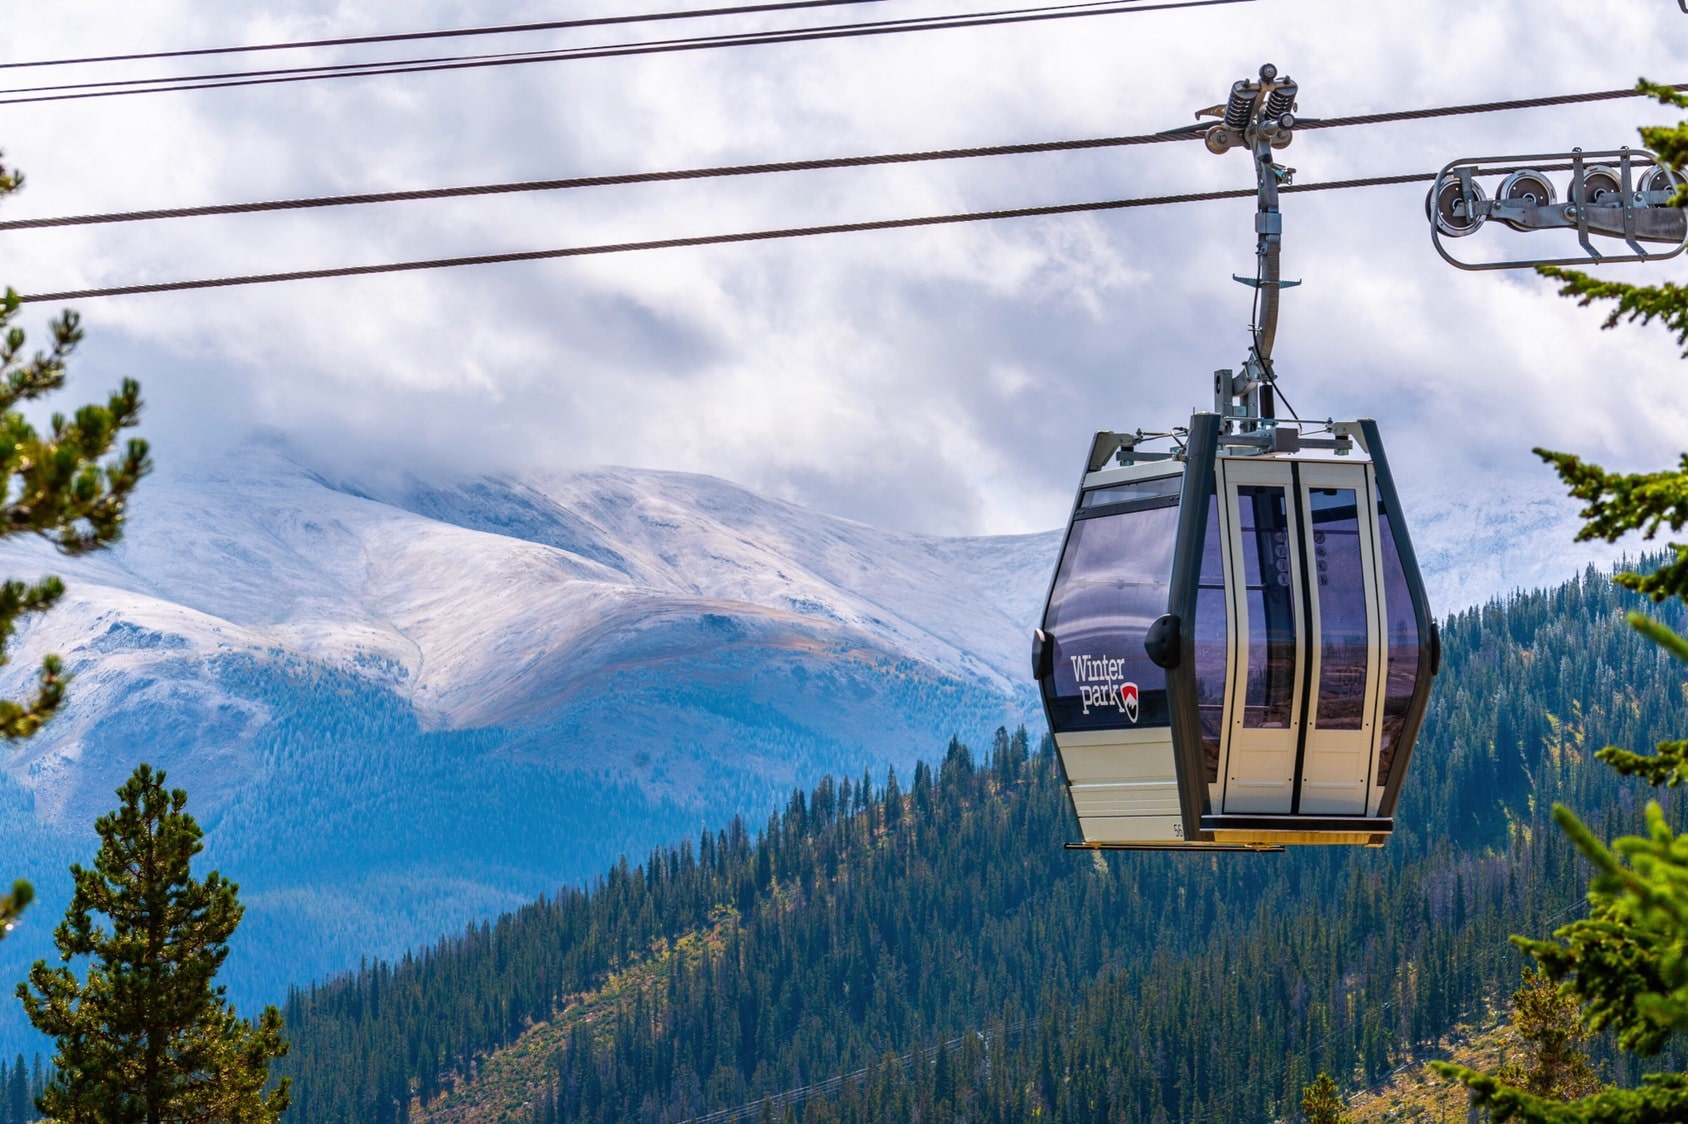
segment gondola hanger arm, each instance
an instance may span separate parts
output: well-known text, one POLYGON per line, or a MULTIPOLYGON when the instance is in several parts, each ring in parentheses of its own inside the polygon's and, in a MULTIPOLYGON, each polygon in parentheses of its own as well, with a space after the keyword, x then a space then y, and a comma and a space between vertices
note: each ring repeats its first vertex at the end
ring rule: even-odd
POLYGON ((1292 143, 1299 85, 1268 62, 1259 69, 1258 78, 1235 81, 1225 103, 1197 111, 1197 117, 1220 117, 1219 123, 1181 127, 1177 132, 1202 131, 1207 149, 1217 154, 1245 146, 1253 157, 1257 187, 1257 211, 1254 224, 1257 237, 1257 272, 1253 279, 1233 274, 1234 279, 1255 289, 1256 303, 1248 354, 1239 373, 1222 372, 1215 380, 1216 410, 1228 419, 1244 418, 1243 427, 1251 431, 1275 415, 1272 388, 1275 378, 1272 360, 1281 290, 1300 284, 1280 278, 1282 218, 1279 208, 1279 188, 1293 183, 1294 169, 1276 162, 1274 152, 1292 143))

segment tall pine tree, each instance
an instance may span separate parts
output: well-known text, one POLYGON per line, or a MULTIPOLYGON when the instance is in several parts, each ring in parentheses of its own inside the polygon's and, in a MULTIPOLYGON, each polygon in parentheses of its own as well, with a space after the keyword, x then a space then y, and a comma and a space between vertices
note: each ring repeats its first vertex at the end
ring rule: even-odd
POLYGON ((190 859, 202 849, 201 830, 185 809, 186 792, 164 789, 165 774, 142 764, 119 790, 120 808, 95 822, 102 843, 91 870, 73 864, 74 898, 53 936, 64 966, 38 961, 17 992, 33 1025, 57 1041, 56 1075, 36 1104, 52 1120, 126 1124, 276 1121, 290 1100, 286 1079, 266 1095, 270 1061, 287 1053, 279 1011, 267 1006, 255 1025, 239 1018, 214 980, 243 911, 234 885, 213 871, 201 881, 191 876, 190 859), (78 957, 90 957, 86 982, 79 982, 68 964, 78 957))
MULTIPOLYGON (((49 435, 42 436, 17 408, 62 387, 67 359, 83 336, 76 313, 66 310, 48 326, 53 342, 48 350, 25 356, 25 331, 13 323, 22 306, 17 292, 8 288, 0 299, 0 536, 32 532, 48 539, 68 555, 97 550, 119 539, 129 493, 150 467, 145 441, 130 439, 123 454, 102 465, 121 431, 137 424, 141 406, 138 383, 127 378, 104 406, 92 404, 79 408, 71 418, 54 414, 49 435)), ((66 677, 59 657, 44 657, 33 700, 0 700, 0 742, 30 736, 62 705, 66 677)), ((32 584, 16 580, 0 582, 0 666, 7 662, 6 647, 22 617, 51 608, 63 594, 63 583, 49 575, 32 584)), ((33 896, 28 883, 18 882, 9 894, 0 894, 0 940, 33 896)), ((0 199, 23 185, 22 174, 0 166, 0 199)))

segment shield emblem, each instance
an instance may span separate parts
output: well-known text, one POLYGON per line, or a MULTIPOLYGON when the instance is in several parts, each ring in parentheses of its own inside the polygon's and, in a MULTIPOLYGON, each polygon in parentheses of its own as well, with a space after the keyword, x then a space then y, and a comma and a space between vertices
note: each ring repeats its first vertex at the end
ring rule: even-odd
POLYGON ((1121 685, 1120 692, 1122 710, 1130 721, 1134 723, 1138 721, 1139 707, 1139 692, 1136 683, 1127 682, 1121 685))

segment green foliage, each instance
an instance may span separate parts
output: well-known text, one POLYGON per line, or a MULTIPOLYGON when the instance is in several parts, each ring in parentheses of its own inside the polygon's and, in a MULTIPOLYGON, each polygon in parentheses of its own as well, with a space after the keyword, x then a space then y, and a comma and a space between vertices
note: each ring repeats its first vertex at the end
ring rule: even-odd
POLYGON ((1345 1104, 1340 1095, 1336 1082, 1326 1073, 1320 1072, 1315 1080, 1303 1088, 1301 1106, 1309 1124, 1351 1124, 1352 1118, 1347 1114, 1345 1104))
POLYGON ((117 792, 121 805, 94 825, 102 841, 92 869, 73 864, 74 895, 54 938, 64 966, 38 961, 17 992, 33 1025, 57 1041, 56 1075, 36 1104, 53 1119, 124 1122, 275 1121, 289 1102, 287 1081, 265 1095, 270 1061, 286 1054, 279 1011, 266 1007, 255 1026, 239 1018, 213 981, 242 913, 235 886, 214 871, 201 881, 192 877, 189 862, 202 848, 200 827, 185 810, 186 792, 164 789, 165 774, 142 764, 117 792), (77 957, 91 957, 86 982, 79 981, 68 965, 77 957))
POLYGON ((34 898, 33 888, 27 881, 17 881, 9 894, 0 895, 0 939, 12 928, 18 915, 34 898))
MULTIPOLYGON (((120 539, 125 506, 134 487, 150 468, 146 442, 131 438, 122 453, 103 463, 122 431, 137 425, 141 406, 138 383, 127 378, 105 403, 81 406, 71 417, 55 413, 46 434, 39 433, 18 408, 64 386, 67 359, 83 337, 78 317, 68 309, 50 324, 51 348, 27 356, 25 331, 14 323, 22 305, 15 290, 7 289, 0 301, 0 536, 32 532, 49 540, 66 554, 84 554, 120 539)), ((28 737, 62 704, 64 679, 59 659, 49 656, 43 662, 36 698, 28 702, 0 701, 0 738, 28 737)), ((0 586, 0 661, 21 617, 47 610, 63 595, 62 583, 51 576, 33 584, 10 580, 0 586)), ((23 176, 0 167, 0 197, 22 187, 23 176)))
POLYGON ((1579 1003, 1544 972, 1527 967, 1523 984, 1512 996, 1512 1026, 1521 1043, 1523 1058, 1506 1062, 1496 1073, 1501 1080, 1540 1098, 1567 1101, 1577 1100, 1599 1091, 1602 1085, 1583 1046, 1590 1032, 1583 1022, 1579 1003))
MULTIPOLYGON (((1590 915, 1556 930, 1552 942, 1513 937, 1580 1008, 1588 1028, 1614 1030, 1622 1047, 1645 1056, 1659 1052, 1673 1035, 1688 1030, 1688 835, 1678 836, 1659 802, 1646 807, 1647 835, 1622 837, 1608 845, 1565 806, 1554 807, 1554 819, 1596 870, 1588 892, 1590 915)), ((1638 1088, 1602 1090, 1566 1106, 1510 1074, 1487 1075, 1440 1063, 1437 1069, 1466 1083, 1497 1120, 1552 1121, 1659 1121, 1688 1119, 1688 1073, 1652 1076, 1638 1088)), ((1537 449, 1585 506, 1580 537, 1613 540, 1632 529, 1651 537, 1662 525, 1678 531, 1688 519, 1688 454, 1676 470, 1642 475, 1614 475, 1569 455, 1537 449)), ((1677 344, 1688 344, 1688 290, 1675 285, 1639 286, 1598 281, 1575 271, 1542 269, 1584 306, 1601 299, 1618 302, 1603 327, 1627 320, 1658 321, 1676 333, 1677 344)), ((1651 756, 1607 746, 1600 754, 1620 775, 1641 777, 1656 786, 1677 786, 1688 776, 1688 740, 1661 741, 1651 756)), ((1673 597, 1688 601, 1688 545, 1672 543, 1673 555, 1652 574, 1627 573, 1616 578, 1619 584, 1660 601, 1673 597)), ((1644 141, 1679 173, 1688 159, 1688 121, 1675 126, 1642 130, 1644 141)), ((1628 623, 1677 661, 1688 661, 1688 641, 1660 622, 1632 612, 1628 623)), ((1671 105, 1688 109, 1688 97, 1644 82, 1640 89, 1671 105)), ((1680 191, 1675 204, 1688 202, 1680 191)))
MULTIPOLYGON (((123 453, 102 464, 121 431, 137 424, 141 407, 139 384, 126 378, 104 406, 92 404, 79 408, 70 419, 55 413, 45 437, 24 417, 19 407, 63 387, 67 359, 83 336, 77 315, 67 309, 50 324, 51 347, 26 356, 26 333, 14 323, 22 304, 17 293, 9 287, 0 298, 0 536, 31 532, 52 541, 65 554, 81 554, 104 547, 120 538, 126 503, 134 487, 150 467, 145 441, 130 439, 123 453)), ((44 656, 33 700, 0 700, 0 741, 29 737, 62 706, 66 677, 58 655, 44 656)), ((50 609, 64 593, 61 581, 49 575, 32 584, 12 579, 0 583, 0 666, 7 662, 6 647, 23 617, 50 609)), ((0 898, 0 939, 32 896, 27 885, 19 882, 10 895, 0 898)), ((23 175, 0 165, 0 199, 23 186, 23 175)))
POLYGON ((27 1066, 24 1057, 20 1052, 10 1067, 0 1064, 0 1124, 29 1124, 40 1119, 34 1109, 33 1100, 45 1087, 49 1079, 39 1054, 35 1056, 33 1066, 27 1066))
MULTIPOLYGON (((1676 469, 1646 474, 1612 474, 1575 456, 1538 448, 1534 451, 1555 468, 1573 497, 1587 502, 1580 514, 1585 523, 1576 540, 1603 539, 1611 543, 1632 530, 1640 530, 1645 538, 1652 539, 1662 525, 1678 532, 1688 520, 1688 454, 1676 469)), ((1619 584, 1659 601, 1688 595, 1688 544, 1670 543, 1674 557, 1650 574, 1625 573, 1616 578, 1619 584)), ((1688 293, 1684 296, 1684 308, 1688 311, 1688 293)))
MULTIPOLYGON (((611 868, 589 889, 570 889, 426 950, 294 993, 287 1004, 295 1124, 389 1124, 424 1102, 434 1118, 498 1113, 535 1123, 684 1118, 771 1101, 769 1119, 901 1120, 1264 1120, 1296 1115, 1302 1088, 1322 1069, 1346 1087, 1366 1087, 1517 983, 1517 960, 1494 954, 1509 932, 1544 927, 1577 906, 1584 881, 1574 846, 1551 825, 1549 802, 1618 808, 1627 784, 1593 759, 1586 728, 1638 740, 1674 721, 1683 695, 1658 674, 1662 661, 1620 618, 1629 595, 1594 570, 1566 585, 1472 608, 1443 621, 1444 664, 1389 846, 1380 851, 1312 848, 1268 857, 1063 852, 1075 829, 1055 755, 1003 730, 983 756, 938 742, 932 763, 891 778, 829 779, 790 798, 757 835, 741 821, 611 868), (931 1049, 952 1042, 943 1081, 931 1049), (618 998, 590 998, 613 979, 618 998)), ((1632 1084, 1640 1066, 1603 1035, 1588 1044, 1599 1063, 1632 1084)), ((1657 611, 1677 625, 1688 619, 1674 603, 1657 611)))

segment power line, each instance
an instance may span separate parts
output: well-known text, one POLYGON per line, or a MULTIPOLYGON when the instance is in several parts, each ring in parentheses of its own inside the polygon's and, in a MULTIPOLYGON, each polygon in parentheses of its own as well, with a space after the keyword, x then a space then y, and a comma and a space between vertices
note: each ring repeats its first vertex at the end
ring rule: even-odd
MULTIPOLYGON (((259 213, 332 207, 677 181, 803 171, 851 168, 1010 155, 1022 155, 1132 146, 1199 139, 1199 133, 1152 133, 1146 134, 735 165, 490 184, 311 197, 0 221, 0 231, 54 228, 154 220, 259 213)), ((1297 129, 1326 129, 1535 108, 1645 96, 1632 88, 1366 114, 1302 121, 1297 129)), ((1671 88, 1688 89, 1688 82, 1671 88)))
POLYGON ((1140 135, 803 160, 506 183, 184 207, 124 212, 0 221, 0 231, 49 228, 168 219, 255 213, 352 205, 440 199, 605 186, 616 186, 789 172, 863 167, 992 156, 1036 154, 1197 139, 1181 135, 1150 134, 1140 135))
MULTIPOLYGON (((1418 120, 1440 117, 1483 113, 1497 111, 1549 107, 1637 97, 1653 97, 1632 87, 1577 94, 1474 103, 1468 105, 1322 119, 1298 122, 1296 129, 1339 127, 1418 120)), ((1677 83, 1667 87, 1674 90, 1688 90, 1688 83, 1677 83)))
POLYGON ((362 45, 523 33, 649 22, 678 20, 886 2, 882 0, 786 0, 778 3, 768 3, 531 23, 472 27, 455 29, 276 42, 220 47, 0 63, 0 70, 117 62, 125 62, 362 45))
POLYGON ((731 34, 608 46, 477 56, 458 56, 409 62, 349 64, 334 67, 277 69, 167 78, 0 89, 0 106, 158 93, 282 84, 340 78, 448 71, 549 62, 668 53, 719 48, 840 39, 924 31, 1018 24, 1063 19, 1249 3, 1255 0, 1163 0, 1157 4, 1137 0, 1117 0, 1109 6, 1098 6, 1099 1, 982 13, 834 25, 788 31, 731 34))
MULTIPOLYGON (((24 304, 250 285, 427 270, 477 265, 498 264, 827 235, 1115 210, 1256 196, 1255 189, 1230 189, 1217 191, 834 224, 525 251, 166 282, 158 282, 33 294, 19 297, 24 304)), ((1283 192, 1310 192, 1434 181, 1437 172, 1424 172, 1285 186, 1283 192)))

